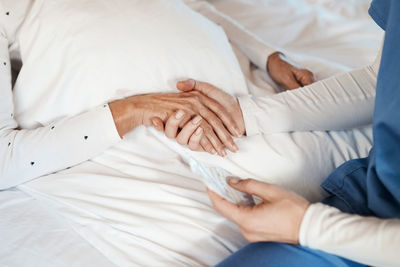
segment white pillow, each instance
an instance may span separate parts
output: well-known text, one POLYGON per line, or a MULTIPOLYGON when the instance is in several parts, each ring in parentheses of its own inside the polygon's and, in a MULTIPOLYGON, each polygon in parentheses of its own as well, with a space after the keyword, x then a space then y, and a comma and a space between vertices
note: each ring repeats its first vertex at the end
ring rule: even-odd
POLYGON ((82 1, 60 0, 38 0, 33 3, 15 41, 19 44, 23 65, 14 89, 16 112, 16 117, 22 128, 33 128, 63 117, 74 115, 110 100, 137 94, 177 91, 174 86, 177 80, 189 77, 210 82, 234 94, 247 94, 246 81, 230 45, 222 29, 188 7, 179 0, 110 0, 106 1, 90 0, 82 1))

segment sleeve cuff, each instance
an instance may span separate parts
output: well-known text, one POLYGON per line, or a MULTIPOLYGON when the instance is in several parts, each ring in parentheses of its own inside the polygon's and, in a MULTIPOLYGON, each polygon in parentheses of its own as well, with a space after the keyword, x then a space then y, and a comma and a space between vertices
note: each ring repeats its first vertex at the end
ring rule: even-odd
POLYGON ((92 121, 91 126, 92 124, 91 130, 96 130, 101 129, 102 133, 102 139, 108 141, 106 142, 112 144, 122 140, 118 133, 111 111, 108 104, 104 104, 96 107, 88 112, 82 116, 87 116, 87 118, 81 120, 82 122, 87 121, 92 121))
POLYGON ((245 95, 247 96, 242 96, 238 97, 238 101, 241 108, 245 125, 246 133, 247 136, 250 136, 260 134, 260 130, 258 126, 256 116, 253 114, 255 110, 255 104, 252 99, 250 95, 245 95))
POLYGON ((257 62, 252 62, 261 69, 267 72, 267 65, 269 56, 275 52, 279 51, 272 48, 266 46, 264 49, 265 50, 261 53, 260 54, 265 56, 257 57, 252 60, 257 62))
POLYGON ((321 203, 314 203, 316 204, 311 204, 308 208, 303 218, 299 231, 299 241, 300 245, 304 246, 311 247, 310 240, 314 239, 313 231, 318 233, 319 232, 314 230, 319 230, 320 226, 320 222, 324 219, 320 218, 326 215, 326 209, 332 208, 332 207, 325 205, 321 203))

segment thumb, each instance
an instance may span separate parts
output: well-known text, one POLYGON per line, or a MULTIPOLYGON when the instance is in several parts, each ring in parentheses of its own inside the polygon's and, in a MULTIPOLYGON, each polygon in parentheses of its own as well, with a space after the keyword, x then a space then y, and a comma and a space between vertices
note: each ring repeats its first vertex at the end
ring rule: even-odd
POLYGON ((212 97, 215 93, 222 92, 220 89, 206 82, 203 82, 192 79, 187 79, 189 80, 182 81, 177 83, 177 88, 182 91, 186 91, 195 90, 209 97, 214 98, 212 97))
POLYGON ((257 181, 253 179, 244 179, 244 180, 237 178, 230 178, 228 181, 229 185, 233 188, 241 192, 246 193, 257 196, 258 197, 264 200, 270 201, 274 199, 278 196, 280 195, 279 192, 279 187, 274 185, 263 182, 257 181))
POLYGON ((294 74, 297 80, 302 86, 306 86, 311 84, 315 82, 314 74, 310 71, 306 69, 296 69, 294 72, 294 74))
POLYGON ((177 89, 184 92, 190 91, 194 89, 195 89, 196 83, 196 81, 192 79, 186 79, 188 80, 180 81, 177 84, 177 89))
POLYGON ((151 119, 153 127, 157 130, 163 132, 164 132, 164 124, 162 120, 158 117, 152 117, 151 119))

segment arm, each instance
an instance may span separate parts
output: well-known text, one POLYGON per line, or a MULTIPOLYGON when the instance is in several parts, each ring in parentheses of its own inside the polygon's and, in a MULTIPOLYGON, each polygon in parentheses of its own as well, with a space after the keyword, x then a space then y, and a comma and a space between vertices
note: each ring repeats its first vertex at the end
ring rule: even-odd
POLYGON ((58 171, 85 161, 96 156, 119 141, 124 135, 136 127, 142 125, 151 125, 151 118, 157 116, 165 120, 178 109, 184 110, 189 117, 199 115, 203 117, 204 136, 209 140, 207 147, 210 152, 214 149, 223 157, 225 147, 237 151, 231 134, 236 135, 236 123, 223 107, 205 96, 191 92, 185 93, 137 95, 105 104, 77 116, 66 118, 45 126, 34 129, 20 129, 14 115, 10 62, 7 36, 4 30, 0 27, 0 167, 0 190, 15 186, 33 179, 58 171))
POLYGON ((354 215, 344 213, 335 208, 318 203, 312 205, 307 209, 300 228, 299 238, 300 244, 311 248, 320 250, 372 266, 397 266, 399 262, 398 248, 400 247, 400 219, 389 219, 385 220, 372 217, 365 217, 354 215))
POLYGON ((239 206, 224 199, 210 190, 208 192, 214 207, 219 213, 235 222, 239 227, 245 238, 251 242, 282 242, 295 244, 299 243, 304 246, 340 256, 372 266, 397 266, 399 262, 398 249, 400 245, 400 219, 381 219, 374 217, 365 217, 343 213, 335 208, 318 203, 310 205, 305 199, 293 193, 274 185, 265 183, 250 179, 242 180, 233 178, 228 181, 231 187, 242 192, 258 196, 262 201, 254 206, 239 206))
POLYGON ((234 20, 228 16, 219 11, 213 6, 205 1, 195 1, 185 0, 186 4, 194 10, 198 12, 210 20, 219 25, 223 28, 231 42, 239 48, 255 65, 261 69, 266 70, 267 60, 270 55, 277 51, 276 49, 269 45, 265 43, 259 38, 255 35, 250 32, 241 25, 234 20))
POLYGON ((221 25, 231 42, 237 47, 258 67, 266 71, 275 83, 283 89, 295 89, 310 84, 314 82, 314 74, 308 70, 295 65, 280 52, 270 45, 265 43, 258 37, 246 29, 230 17, 219 11, 213 6, 206 1, 186 0, 185 3, 193 9, 215 23, 221 25))
POLYGON ((0 190, 15 186, 30 180, 80 163, 97 155, 120 140, 108 105, 101 106, 77 116, 59 121, 51 125, 31 130, 19 130, 18 125, 13 113, 13 98, 11 84, 11 69, 8 50, 8 43, 4 32, 0 32, 0 127, 0 190))
POLYGON ((298 131, 327 130, 339 130, 366 125, 371 123, 374 106, 376 83, 380 60, 380 53, 373 64, 362 69, 355 70, 348 73, 341 74, 315 83, 297 90, 289 91, 266 97, 257 97, 247 96, 239 97, 240 106, 242 110, 248 136, 261 133, 268 134, 272 133, 298 131))

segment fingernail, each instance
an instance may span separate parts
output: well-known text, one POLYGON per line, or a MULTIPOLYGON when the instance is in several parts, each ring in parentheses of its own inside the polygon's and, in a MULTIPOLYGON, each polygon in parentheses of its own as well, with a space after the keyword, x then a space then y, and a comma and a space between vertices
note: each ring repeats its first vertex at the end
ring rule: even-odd
POLYGON ((234 132, 237 137, 241 137, 241 136, 240 132, 238 128, 236 128, 235 127, 234 132))
POLYGON ((152 120, 152 124, 156 127, 158 127, 158 124, 156 120, 152 120))
POLYGON ((217 152, 214 148, 211 150, 211 153, 215 155, 217 152))
POLYGON ((234 184, 238 184, 239 183, 241 179, 234 177, 229 177, 227 178, 229 183, 234 184))
POLYGON ((225 150, 221 150, 220 153, 222 157, 225 157, 227 154, 225 150))
POLYGON ((193 87, 195 84, 195 80, 193 79, 189 79, 184 81, 185 85, 193 87))
POLYGON ((203 130, 200 126, 196 131, 195 134, 196 135, 198 136, 202 134, 203 130))
POLYGON ((196 116, 193 120, 192 122, 194 122, 192 123, 196 125, 199 124, 202 119, 202 117, 201 116, 196 116))
POLYGON ((176 113, 175 118, 177 119, 181 119, 184 115, 185 114, 184 111, 180 110, 176 113))
POLYGON ((237 152, 239 150, 237 145, 234 143, 233 142, 232 146, 235 152, 237 152))

